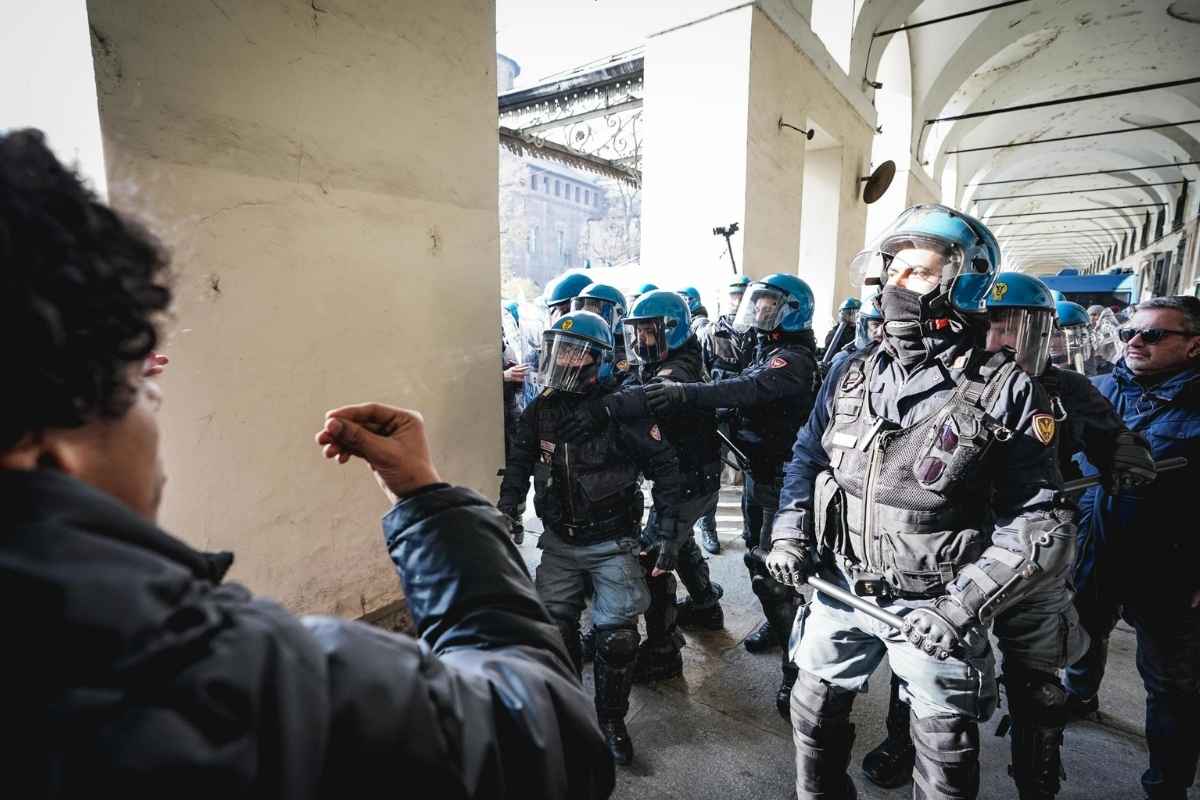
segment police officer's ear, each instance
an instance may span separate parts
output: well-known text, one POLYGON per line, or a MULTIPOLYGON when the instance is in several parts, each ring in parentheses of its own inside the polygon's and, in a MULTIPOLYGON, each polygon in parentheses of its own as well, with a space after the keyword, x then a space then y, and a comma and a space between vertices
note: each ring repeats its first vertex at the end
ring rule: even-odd
POLYGON ((1192 336, 1192 340, 1188 347, 1187 356, 1188 360, 1200 360, 1200 335, 1192 336))

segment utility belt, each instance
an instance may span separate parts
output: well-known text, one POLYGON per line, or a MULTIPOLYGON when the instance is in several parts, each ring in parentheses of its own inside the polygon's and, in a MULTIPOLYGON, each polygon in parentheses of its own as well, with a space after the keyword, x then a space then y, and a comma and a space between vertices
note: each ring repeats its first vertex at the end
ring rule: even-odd
POLYGON ((619 504, 613 504, 593 516, 586 521, 570 522, 561 519, 550 524, 554 531, 566 543, 578 546, 584 546, 615 539, 630 538, 637 538, 640 533, 643 504, 643 497, 641 491, 634 491, 619 504))
POLYGON ((858 562, 851 558, 839 555, 835 559, 846 576, 850 591, 860 597, 876 598, 884 602, 892 600, 930 600, 947 594, 947 583, 938 584, 921 591, 903 589, 895 586, 884 576, 864 571, 858 566, 858 562))

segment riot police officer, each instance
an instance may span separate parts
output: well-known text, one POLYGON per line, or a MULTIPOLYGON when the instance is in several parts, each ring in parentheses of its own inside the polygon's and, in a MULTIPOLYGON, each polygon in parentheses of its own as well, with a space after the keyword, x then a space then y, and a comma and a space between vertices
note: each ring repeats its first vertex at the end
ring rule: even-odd
POLYGON ((1092 357, 1092 336, 1090 322, 1087 312, 1081 305, 1070 301, 1062 300, 1056 302, 1057 324, 1051 339, 1050 356, 1054 365, 1083 374, 1087 374, 1087 363, 1092 357))
MULTIPOLYGON (((702 354, 695 336, 689 332, 689 311, 680 294, 658 290, 642 295, 622 323, 628 358, 638 368, 627 380, 625 388, 584 403, 560 428, 567 442, 576 442, 612 419, 637 421, 650 415, 642 387, 664 380, 692 383, 704 381, 702 354)), ((713 410, 691 409, 684 413, 656 418, 661 432, 676 450, 683 482, 679 505, 670 510, 678 525, 688 527, 689 534, 680 542, 675 569, 687 589, 691 606, 709 630, 722 629, 725 619, 720 605, 721 587, 711 581, 708 567, 690 532, 692 524, 704 512, 719 489, 720 453, 713 410)), ((669 573, 647 576, 652 600, 646 614, 647 637, 639 653, 635 681, 662 680, 682 674, 681 639, 676 630, 675 578, 669 573)), ((646 545, 656 541, 657 513, 652 512, 643 538, 646 545)), ((648 573, 655 562, 646 562, 648 573)))
POLYGON ((660 573, 671 568, 679 537, 691 528, 675 524, 672 509, 678 506, 681 483, 676 454, 652 420, 612 423, 577 445, 565 442, 560 435, 560 424, 583 403, 612 390, 598 379, 601 367, 613 354, 613 336, 605 320, 589 311, 574 311, 558 319, 545 333, 540 380, 545 389, 523 414, 506 468, 497 506, 512 519, 519 518, 532 474, 534 480, 535 508, 545 527, 538 546, 544 551, 534 579, 539 595, 557 624, 577 671, 581 668, 579 621, 585 602, 585 575, 594 585, 592 620, 596 631, 595 676, 597 716, 614 760, 625 765, 633 759, 633 745, 624 723, 639 640, 636 617, 645 611, 650 599, 638 562, 638 537, 642 510, 639 471, 654 481, 660 573))
MULTIPOLYGON (((1072 600, 1065 573, 1039 586, 994 619, 994 631, 1000 647, 1008 714, 1002 728, 1011 720, 1012 774, 1021 800, 1054 798, 1059 788, 1066 695, 1056 674, 1082 653, 1088 644, 1072 600)), ((1056 307, 1048 287, 1036 278, 1018 273, 999 273, 986 301, 989 320, 987 351, 996 352, 1006 348, 1014 352, 1014 364, 1036 378, 1048 394, 1058 425, 1057 449, 1060 466, 1072 465, 1071 457, 1082 450, 1093 463, 1102 464, 1110 480, 1133 484, 1153 477, 1155 468, 1143 438, 1127 430, 1111 406, 1083 375, 1058 369, 1049 363, 1050 342, 1055 327, 1056 307)), ((909 731, 909 707, 899 696, 899 684, 894 674, 887 722, 888 738, 863 759, 864 774, 879 786, 892 787, 907 781, 913 769, 914 750, 909 731)))
MULTIPOLYGON (((699 409, 737 408, 737 443, 749 461, 744 490, 762 510, 761 528, 753 529, 748 523, 744 535, 747 551, 746 564, 750 572, 753 589, 761 601, 767 622, 756 632, 759 637, 772 636, 781 646, 785 643, 799 598, 793 589, 769 578, 761 561, 750 556, 756 546, 764 553, 778 501, 783 466, 789 456, 792 442, 812 407, 816 386, 815 340, 811 328, 814 295, 806 283, 794 275, 773 274, 749 285, 734 324, 745 329, 754 328, 761 340, 758 359, 739 376, 704 384, 663 381, 646 387, 647 403, 652 412, 661 415, 699 409)), ((783 646, 781 687, 777 695, 777 706, 784 717, 795 670, 783 646)))
POLYGON ((827 379, 788 467, 767 568, 776 579, 797 586, 820 567, 829 579, 905 618, 903 632, 883 627, 871 617, 818 594, 797 618, 791 654, 800 671, 791 698, 799 799, 855 797, 847 769, 855 729, 849 719, 853 699, 886 654, 912 706, 911 727, 916 749, 915 798, 974 798, 979 790, 978 721, 989 719, 995 704, 994 666, 986 629, 993 618, 1044 581, 1056 579, 1070 567, 1074 549, 1073 515, 1061 498, 1052 445, 1057 424, 1044 393, 1013 362, 1012 352, 987 353, 981 311, 997 270, 1000 249, 989 230, 975 219, 940 205, 909 208, 852 267, 884 286, 880 299, 885 322, 883 341, 840 361, 827 379))
POLYGON ((698 289, 692 286, 688 286, 681 289, 676 292, 684 299, 691 317, 691 332, 698 335, 701 330, 712 324, 707 310, 703 303, 698 289))
POLYGON ((854 340, 857 320, 862 304, 858 298, 847 297, 840 306, 838 322, 826 335, 822 352, 822 362, 827 365, 833 356, 854 340))
POLYGON ((572 309, 592 311, 602 317, 609 324, 614 336, 614 353, 612 363, 612 373, 620 381, 629 370, 629 363, 625 353, 625 342, 620 334, 622 321, 629 307, 623 294, 617 288, 607 284, 591 283, 582 290, 572 301, 572 309))
POLYGON ((629 296, 630 306, 638 300, 640 296, 649 292, 659 289, 658 286, 650 282, 645 282, 639 286, 637 290, 629 296))
MULTIPOLYGON (((744 274, 734 279, 727 287, 726 313, 720 315, 716 321, 699 329, 697 333, 704 354, 705 368, 712 379, 716 380, 737 376, 748 366, 755 353, 755 329, 736 330, 733 323, 746 288, 751 281, 744 274)), ((716 511, 718 503, 714 502, 697 523, 701 536, 701 545, 709 553, 715 555, 721 552, 716 523, 716 511)), ((743 517, 751 520, 751 528, 758 531, 761 526, 761 510, 756 506, 748 506, 743 498, 743 517)), ((731 437, 736 437, 732 411, 719 412, 719 418, 731 437)), ((719 501, 719 494, 714 500, 719 501)))
POLYGON ((571 270, 551 280, 546 286, 543 293, 543 298, 547 313, 546 324, 551 325, 561 316, 571 311, 574 298, 589 285, 593 283, 592 279, 586 272, 579 270, 571 270))

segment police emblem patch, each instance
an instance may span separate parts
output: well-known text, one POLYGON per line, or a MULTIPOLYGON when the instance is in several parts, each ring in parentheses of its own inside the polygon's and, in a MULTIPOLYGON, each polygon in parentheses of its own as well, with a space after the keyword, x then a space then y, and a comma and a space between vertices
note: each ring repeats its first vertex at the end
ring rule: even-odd
POLYGON ((1054 438, 1056 430, 1056 423, 1052 415, 1044 413, 1038 413, 1033 416, 1032 421, 1032 431, 1035 438, 1044 445, 1049 445, 1054 438))
POLYGON ((622 360, 617 363, 616 367, 617 371, 623 372, 628 370, 629 365, 627 360, 622 360))
POLYGON ((570 331, 573 327, 573 320, 567 319, 562 322, 560 329, 566 331, 570 331))
POLYGON ((653 424, 649 430, 650 437, 656 441, 660 441, 662 439, 660 430, 657 424, 653 424))
POLYGON ((1007 284, 1003 282, 998 282, 993 285, 991 293, 993 301, 1002 301, 1008 290, 1007 284))
POLYGON ((769 368, 782 368, 787 366, 787 361, 783 358, 779 356, 774 356, 771 360, 768 365, 769 368))
POLYGON ((855 370, 848 372, 843 382, 842 391, 851 391, 859 387, 863 382, 865 378, 863 371, 855 370))

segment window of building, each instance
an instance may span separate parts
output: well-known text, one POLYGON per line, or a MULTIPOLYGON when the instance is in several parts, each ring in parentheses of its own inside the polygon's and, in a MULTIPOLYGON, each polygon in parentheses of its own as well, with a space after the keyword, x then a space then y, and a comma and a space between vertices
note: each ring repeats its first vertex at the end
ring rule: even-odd
POLYGON ((528 252, 531 254, 536 254, 537 250, 538 236, 538 230, 537 226, 531 226, 529 229, 527 238, 528 252))
POLYGON ((591 205, 591 193, 589 190, 585 190, 584 195, 584 205, 591 205))
POLYGON ((566 256, 565 235, 565 231, 560 228, 557 233, 558 252, 560 256, 566 256))
POLYGON ((581 187, 576 186, 574 190, 574 199, 576 203, 581 202, 581 187))
POLYGON ((554 182, 554 193, 556 197, 561 196, 561 185, 560 181, 556 179, 554 182))

